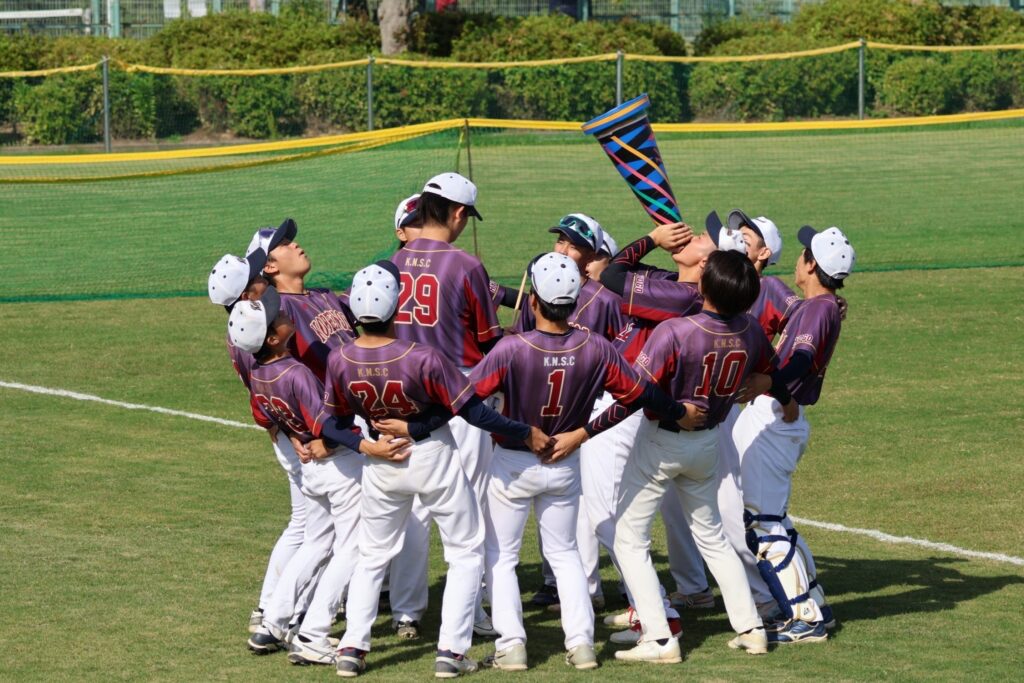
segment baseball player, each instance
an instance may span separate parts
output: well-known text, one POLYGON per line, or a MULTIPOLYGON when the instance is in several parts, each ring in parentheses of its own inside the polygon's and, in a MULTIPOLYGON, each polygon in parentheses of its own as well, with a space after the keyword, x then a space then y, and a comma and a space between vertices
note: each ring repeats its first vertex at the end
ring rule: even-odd
MULTIPOLYGON (((540 426, 544 432, 561 432, 586 425, 596 396, 605 389, 627 404, 637 402, 682 417, 682 411, 667 397, 641 381, 609 343, 592 330, 569 325, 581 293, 580 274, 573 259, 561 253, 547 253, 534 261, 529 268, 532 290, 528 300, 536 329, 502 339, 470 375, 481 399, 502 391, 505 397, 503 412, 514 419, 540 426)), ((495 628, 500 633, 491 665, 502 670, 525 670, 527 663, 519 586, 515 571, 524 528, 532 504, 536 511, 544 553, 556 576, 568 663, 579 670, 598 667, 593 647, 593 610, 575 538, 580 491, 578 449, 555 455, 549 463, 540 462, 522 441, 499 437, 490 472, 487 494, 485 577, 490 594, 495 628)))
POLYGON ((813 558, 805 543, 800 543, 787 514, 794 471, 807 445, 810 431, 804 410, 818 401, 826 371, 841 332, 841 311, 836 295, 855 266, 856 254, 842 230, 832 227, 820 232, 809 226, 802 227, 797 238, 804 247, 796 262, 795 281, 805 297, 791 313, 777 345, 780 368, 772 375, 772 391, 787 388, 793 399, 788 403, 765 395, 759 396, 740 414, 733 431, 733 440, 740 458, 743 499, 747 511, 748 543, 757 558, 757 567, 786 619, 772 636, 777 643, 818 642, 826 640, 835 620, 817 581, 813 558))
MULTIPOLYGON (((355 545, 359 514, 359 493, 362 464, 362 457, 348 449, 334 456, 320 449, 323 459, 305 460, 302 466, 302 490, 309 505, 319 506, 332 521, 333 554, 331 544, 318 544, 319 554, 309 554, 305 563, 292 561, 285 574, 313 573, 320 564, 327 562, 310 602, 289 659, 296 663, 333 664, 333 648, 327 637, 343 591, 349 580, 354 564, 351 548, 355 545)), ((281 431, 307 445, 317 439, 322 429, 322 385, 309 368, 290 355, 288 347, 294 327, 288 315, 282 311, 280 295, 270 286, 257 301, 243 301, 234 307, 229 320, 228 334, 236 347, 253 354, 256 359, 249 376, 252 393, 263 410, 281 431)), ((283 647, 298 598, 297 592, 281 588, 300 584, 283 579, 265 611, 263 623, 250 640, 250 648, 256 653, 267 653, 283 647)), ((355 441, 354 446, 375 453, 392 453, 386 442, 367 442, 363 445, 355 441)))
POLYGON ((740 385, 753 373, 771 372, 774 358, 770 344, 755 321, 744 313, 755 301, 759 288, 756 271, 744 255, 729 251, 717 251, 709 255, 699 284, 703 300, 701 313, 665 321, 655 328, 634 366, 685 406, 688 414, 681 426, 648 413, 623 474, 617 513, 615 553, 632 596, 642 629, 642 637, 634 649, 615 653, 617 658, 628 661, 681 662, 678 640, 672 637, 664 611, 657 578, 650 556, 650 527, 666 488, 676 488, 695 542, 719 584, 732 626, 740 635, 730 643, 756 654, 767 652, 767 641, 740 559, 723 536, 717 501, 717 426, 726 414, 740 385))
MULTIPOLYGON (((444 423, 425 434, 410 434, 415 440, 408 460, 399 464, 372 458, 365 463, 362 482, 362 520, 357 567, 350 586, 346 611, 347 625, 336 660, 338 674, 346 677, 357 676, 365 670, 365 654, 370 648, 370 632, 378 610, 378 598, 385 568, 401 546, 405 526, 414 498, 418 498, 439 526, 449 565, 435 667, 435 676, 447 679, 476 670, 476 663, 465 657, 472 638, 475 607, 483 569, 483 524, 477 499, 454 452, 455 445, 448 427, 444 423)), ((484 406, 459 368, 429 345, 396 338, 396 320, 403 312, 399 270, 391 262, 382 261, 357 273, 349 296, 364 335, 330 354, 324 404, 339 418, 359 413, 365 420, 401 419, 441 412, 447 420, 456 412, 468 422, 507 437, 528 442, 537 452, 548 447, 549 438, 537 428, 511 421, 484 406)))
MULTIPOLYGON (((249 632, 254 634, 262 623, 264 611, 287 564, 302 544, 306 527, 306 501, 301 489, 301 463, 286 433, 279 430, 275 423, 265 414, 251 391, 249 373, 255 362, 251 354, 236 347, 226 334, 226 346, 236 373, 249 393, 251 410, 255 423, 268 431, 277 460, 289 478, 291 514, 288 524, 276 542, 270 556, 257 607, 250 613, 249 632)), ((208 294, 212 303, 222 305, 229 311, 240 300, 258 300, 268 284, 261 274, 267 256, 262 249, 257 249, 245 259, 228 254, 222 257, 211 270, 208 281, 208 294)), ((310 534, 315 536, 318 524, 314 524, 310 534)))

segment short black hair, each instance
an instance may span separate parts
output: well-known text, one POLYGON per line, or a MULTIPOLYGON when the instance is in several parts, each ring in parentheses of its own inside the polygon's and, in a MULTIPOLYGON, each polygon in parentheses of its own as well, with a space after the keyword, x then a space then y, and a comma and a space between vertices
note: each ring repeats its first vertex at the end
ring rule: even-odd
POLYGON ((423 192, 418 200, 417 209, 421 216, 422 224, 433 222, 443 225, 447 224, 450 213, 453 207, 462 206, 458 203, 431 192, 423 192))
POLYGON ((723 316, 731 317, 748 310, 755 302, 760 292, 760 279, 754 266, 743 252, 716 250, 709 255, 700 282, 703 296, 723 316))
POLYGON ((384 321, 360 321, 358 324, 366 333, 374 335, 385 335, 397 314, 397 308, 396 312, 388 319, 384 321))
POLYGON ((825 273, 818 264, 810 248, 804 246, 803 255, 804 261, 809 262, 813 261, 815 264, 815 273, 821 285, 826 288, 834 291, 843 288, 844 284, 844 280, 835 278, 825 273))
POLYGON ((561 322, 567 320, 570 315, 575 311, 577 305, 576 301, 565 304, 552 304, 545 301, 531 289, 531 293, 536 297, 541 313, 546 320, 553 322, 561 322))

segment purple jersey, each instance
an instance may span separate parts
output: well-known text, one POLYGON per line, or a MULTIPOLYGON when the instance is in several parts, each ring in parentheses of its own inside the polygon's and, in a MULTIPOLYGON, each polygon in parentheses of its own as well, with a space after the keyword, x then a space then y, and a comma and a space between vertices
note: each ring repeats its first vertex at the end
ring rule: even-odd
POLYGON ((323 419, 322 384, 309 368, 293 357, 288 356, 268 363, 254 365, 250 375, 253 395, 265 413, 281 428, 293 434, 304 443, 308 443, 318 437, 320 424, 323 419))
POLYGON ((496 310, 502 305, 507 289, 495 281, 491 280, 488 284, 492 304, 496 310))
MULTIPOLYGON (((708 411, 705 428, 712 428, 724 419, 735 400, 735 393, 752 372, 770 373, 774 367, 774 356, 769 342, 755 319, 745 313, 724 322, 702 311, 691 316, 669 320, 657 325, 634 365, 643 376, 647 376, 675 400, 693 404, 708 411)), ((645 411, 649 418, 658 419, 655 415, 645 411)))
POLYGON ((812 366, 808 374, 790 383, 788 388, 794 399, 801 405, 814 405, 818 400, 827 367, 837 344, 841 329, 841 317, 839 305, 834 295, 827 294, 800 301, 794 306, 777 345, 777 353, 783 368, 796 351, 806 350, 812 353, 812 366))
MULTIPOLYGON (((582 286, 579 294, 576 308, 568 320, 569 324, 578 328, 592 331, 609 340, 613 340, 625 326, 628 320, 621 310, 622 299, 596 281, 588 279, 582 286)), ((535 329, 535 319, 524 297, 523 310, 513 331, 524 332, 535 329)))
MULTIPOLYGON (((567 335, 554 335, 535 330, 505 338, 498 343, 470 375, 477 394, 483 398, 500 391, 505 394, 503 414, 513 420, 536 426, 548 434, 557 434, 584 426, 590 417, 595 399, 603 390, 629 404, 643 392, 643 382, 608 341, 589 330, 571 329, 567 335)), ((523 448, 523 444, 507 442, 495 434, 496 441, 508 447, 523 448)))
POLYGON ((358 414, 366 420, 388 418, 404 419, 423 412, 432 405, 441 404, 455 415, 473 395, 469 380, 438 351, 429 346, 403 340, 396 340, 382 347, 366 348, 350 343, 330 354, 323 401, 328 413, 341 417, 358 414))
POLYGON ((263 410, 252 391, 250 374, 256 362, 253 355, 234 346, 228 337, 226 344, 234 369, 250 395, 250 406, 254 420, 258 425, 269 430, 275 424, 263 410))
POLYGON ((772 340, 782 329, 793 306, 800 299, 779 278, 772 276, 763 276, 760 281, 760 290, 758 298, 748 312, 758 320, 767 337, 772 340))
POLYGON ((339 347, 355 338, 353 328, 355 321, 346 303, 330 289, 314 288, 303 294, 281 293, 282 308, 294 322, 295 333, 288 345, 293 355, 312 370, 320 381, 324 380, 327 358, 331 350, 339 347))
POLYGON ((670 319, 695 314, 701 310, 703 299, 695 283, 683 282, 668 278, 671 273, 661 270, 652 272, 635 272, 627 276, 623 299, 622 310, 631 317, 614 339, 615 346, 628 362, 634 362, 659 322, 670 319))
POLYGON ((457 367, 473 367, 484 355, 482 344, 501 336, 501 330, 493 303, 487 272, 477 258, 445 242, 422 238, 411 241, 391 258, 400 271, 400 292, 396 323, 397 338, 433 346, 457 367))

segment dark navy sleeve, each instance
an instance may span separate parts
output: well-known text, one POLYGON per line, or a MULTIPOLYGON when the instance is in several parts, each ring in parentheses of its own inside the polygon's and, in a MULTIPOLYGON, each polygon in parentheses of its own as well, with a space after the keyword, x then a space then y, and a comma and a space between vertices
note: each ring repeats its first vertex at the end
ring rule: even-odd
POLYGON ((408 429, 410 437, 417 442, 425 440, 431 433, 445 424, 454 416, 445 406, 438 404, 433 404, 427 410, 412 417, 408 421, 408 429))
POLYGON ((338 445, 342 445, 354 452, 358 453, 363 436, 361 431, 355 426, 353 416, 349 415, 344 417, 330 416, 324 421, 319 434, 327 447, 331 449, 337 448, 338 445))
POLYGON ((530 426, 507 418, 485 405, 479 397, 474 394, 470 400, 460 409, 458 414, 470 424, 488 432, 520 441, 528 441, 530 434, 530 426))

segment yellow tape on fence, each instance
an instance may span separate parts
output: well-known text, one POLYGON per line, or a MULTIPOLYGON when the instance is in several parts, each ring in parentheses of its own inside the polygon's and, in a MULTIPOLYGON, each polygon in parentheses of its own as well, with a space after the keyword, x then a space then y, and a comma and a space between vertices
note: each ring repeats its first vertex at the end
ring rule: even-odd
POLYGON ((0 78, 17 78, 38 77, 95 70, 101 66, 102 62, 96 62, 92 64, 68 67, 61 67, 41 70, 15 71, 0 72, 0 78))
POLYGON ((367 58, 325 64, 291 67, 244 69, 192 69, 165 67, 159 67, 123 62, 117 59, 114 63, 127 72, 139 72, 166 75, 201 76, 247 76, 278 75, 310 73, 356 66, 365 66, 370 62, 367 58))
POLYGON ((658 63, 719 63, 765 61, 780 60, 831 54, 859 48, 860 42, 856 41, 839 45, 793 52, 760 54, 756 55, 714 56, 661 56, 628 54, 624 55, 625 60, 658 63))
POLYGON ((1024 43, 985 45, 928 46, 926 45, 913 45, 891 44, 871 41, 867 41, 866 46, 873 49, 877 49, 901 51, 923 51, 946 52, 985 51, 998 51, 1003 50, 1007 51, 1024 50, 1024 43))
POLYGON ((507 68, 557 66, 571 64, 613 61, 617 58, 616 52, 596 55, 577 57, 548 59, 515 61, 473 62, 451 62, 406 60, 380 57, 375 59, 375 64, 403 66, 422 68, 490 69, 507 68))

